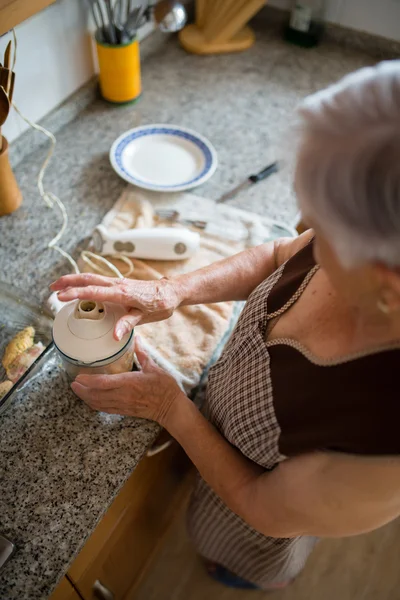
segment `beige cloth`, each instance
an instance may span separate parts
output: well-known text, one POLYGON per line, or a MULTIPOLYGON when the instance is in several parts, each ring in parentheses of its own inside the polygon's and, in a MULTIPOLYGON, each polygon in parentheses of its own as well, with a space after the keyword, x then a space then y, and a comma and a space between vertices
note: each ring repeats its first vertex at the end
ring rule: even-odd
MULTIPOLYGON (((150 280, 192 271, 239 252, 247 246, 264 241, 270 236, 271 226, 269 221, 258 216, 226 206, 220 206, 211 201, 191 194, 161 195, 139 191, 129 185, 113 208, 105 217, 102 223, 111 231, 119 231, 131 228, 153 227, 159 225, 166 226, 165 222, 160 221, 155 213, 156 208, 177 208, 182 216, 212 221, 213 226, 212 233, 202 232, 200 250, 192 258, 182 261, 145 261, 132 259, 134 269, 129 278, 139 280, 150 280), (228 234, 228 239, 222 239, 224 234, 228 234)), ((215 304, 190 306, 177 309, 168 320, 139 326, 137 330, 143 340, 146 349, 156 362, 174 376, 187 393, 198 384, 203 371, 210 361, 217 346, 232 321, 233 307, 232 301, 215 304)), ((127 265, 114 257, 107 257, 124 275, 127 271, 127 265)), ((79 265, 82 271, 89 272, 94 270, 81 261, 79 265)))

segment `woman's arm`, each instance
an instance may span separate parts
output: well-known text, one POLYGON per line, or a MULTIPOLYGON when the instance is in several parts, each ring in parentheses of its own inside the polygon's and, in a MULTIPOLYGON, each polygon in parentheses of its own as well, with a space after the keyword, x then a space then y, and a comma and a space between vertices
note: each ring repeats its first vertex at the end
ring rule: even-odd
POLYGON ((203 477, 228 507, 251 526, 265 535, 275 537, 293 537, 303 534, 330 537, 348 536, 372 530, 396 518, 400 513, 400 458, 375 458, 317 452, 285 460, 270 473, 246 458, 222 436, 202 415, 194 405, 181 391, 174 380, 145 355, 141 346, 137 341, 136 352, 142 367, 142 372, 110 376, 80 375, 72 385, 74 391, 94 409, 114 413, 156 420, 170 432, 182 446, 203 477))
POLYGON ((165 426, 181 445, 202 476, 229 508, 260 533, 273 537, 296 537, 300 535, 311 535, 321 537, 345 537, 371 531, 400 516, 400 457, 365 457, 319 452, 299 456, 284 461, 271 472, 266 472, 245 457, 225 440, 201 414, 189 400, 176 404, 168 416, 165 426))
POLYGON ((179 287, 181 301, 180 305, 205 304, 233 300, 246 300, 255 288, 285 262, 307 244, 314 237, 311 230, 306 232, 297 238, 284 238, 252 248, 198 270, 172 279, 179 287))
POLYGON ((87 273, 63 276, 50 286, 53 291, 58 292, 59 299, 64 302, 76 299, 87 299, 101 302, 106 301, 122 304, 127 308, 127 314, 116 324, 115 337, 119 339, 135 326, 168 318, 179 306, 219 302, 230 300, 245 300, 256 287, 278 267, 309 242, 313 234, 310 230, 295 239, 284 238, 252 248, 188 274, 154 281, 140 281, 107 277, 87 273))

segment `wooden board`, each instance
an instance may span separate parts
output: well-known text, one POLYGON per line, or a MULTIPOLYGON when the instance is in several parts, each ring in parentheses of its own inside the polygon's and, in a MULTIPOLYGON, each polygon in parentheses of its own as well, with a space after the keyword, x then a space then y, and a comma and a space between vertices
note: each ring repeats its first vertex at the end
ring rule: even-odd
POLYGON ((22 22, 54 2, 56 0, 0 0, 0 35, 2 35, 22 22))
POLYGON ((178 445, 174 443, 166 450, 152 457, 145 457, 140 463, 68 571, 69 577, 85 600, 93 600, 93 587, 97 581, 113 594, 114 600, 133 598, 134 591, 146 572, 169 527, 188 494, 192 479, 192 470, 191 463, 178 445))
POLYGON ((179 39, 183 47, 189 52, 200 54, 213 54, 234 52, 246 50, 252 46, 255 40, 254 34, 246 24, 265 4, 266 0, 208 0, 196 0, 196 23, 189 25, 179 32, 179 39))
POLYGON ((205 38, 203 32, 195 24, 191 24, 180 31, 178 35, 182 47, 189 52, 201 55, 206 54, 211 54, 230 53, 243 51, 251 47, 255 41, 255 37, 253 31, 248 27, 243 28, 240 32, 225 42, 208 42, 205 38))

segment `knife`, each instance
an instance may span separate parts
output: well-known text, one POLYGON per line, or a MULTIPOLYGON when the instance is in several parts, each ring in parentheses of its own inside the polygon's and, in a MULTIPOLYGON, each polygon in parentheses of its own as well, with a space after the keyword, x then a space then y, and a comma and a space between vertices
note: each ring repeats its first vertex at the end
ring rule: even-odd
POLYGON ((278 172, 278 162, 274 162, 269 165, 258 173, 250 176, 244 181, 234 188, 217 199, 215 203, 221 203, 226 201, 234 197, 241 191, 265 179, 274 173, 278 172))

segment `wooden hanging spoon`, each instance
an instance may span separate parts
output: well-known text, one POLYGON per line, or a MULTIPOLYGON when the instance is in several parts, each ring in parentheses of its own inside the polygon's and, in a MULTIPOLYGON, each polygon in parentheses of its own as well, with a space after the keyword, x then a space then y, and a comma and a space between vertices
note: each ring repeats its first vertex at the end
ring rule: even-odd
POLYGON ((12 41, 10 40, 6 48, 4 55, 4 68, 9 69, 10 67, 11 49, 12 41))
POLYGON ((6 120, 8 116, 10 108, 10 103, 9 98, 3 86, 0 86, 0 126, 2 126, 6 120))
POLYGON ((8 94, 10 103, 11 106, 13 97, 15 80, 15 74, 12 70, 11 72, 9 86, 8 94))
POLYGON ((1 127, 7 119, 9 113, 10 107, 10 102, 7 94, 2 86, 0 86, 0 153, 2 149, 2 140, 1 127))
MULTIPOLYGON (((12 42, 11 39, 7 45, 4 56, 4 68, 10 71, 11 59, 11 52, 12 42)), ((9 75, 5 89, 6 92, 9 93, 10 81, 11 77, 9 75)))

